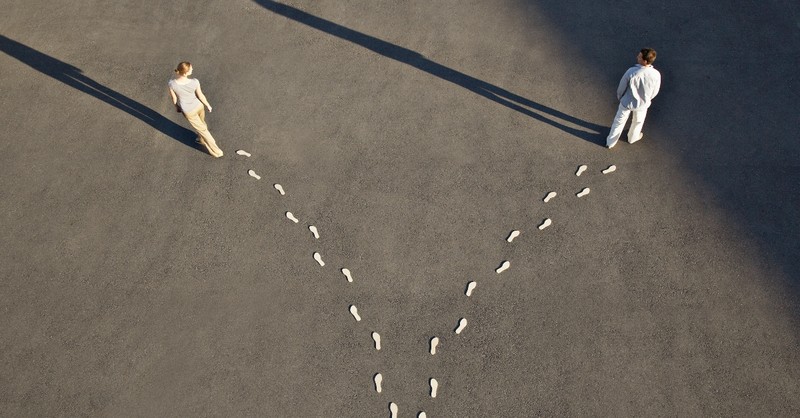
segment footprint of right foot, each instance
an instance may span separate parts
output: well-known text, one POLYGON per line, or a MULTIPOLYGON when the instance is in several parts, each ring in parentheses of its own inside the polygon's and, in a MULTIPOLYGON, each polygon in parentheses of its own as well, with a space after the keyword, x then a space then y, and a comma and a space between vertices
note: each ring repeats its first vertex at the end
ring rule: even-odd
POLYGON ((255 171, 251 169, 252 170, 248 170, 248 173, 249 175, 257 180, 260 180, 261 178, 255 171))
POLYGON ((374 375, 374 379, 375 389, 377 393, 381 393, 382 391, 382 382, 383 378, 381 374, 382 373, 378 373, 374 375))
POLYGON ((237 154, 241 156, 250 157, 251 157, 251 154, 243 150, 237 150, 236 153, 237 154))
POLYGON ((602 169, 602 174, 608 174, 615 171, 617 167, 614 165, 610 165, 609 167, 603 170, 602 169))
POLYGON ((580 165, 577 170, 575 175, 578 176, 580 176, 588 167, 585 165, 580 165))
POLYGON ((557 193, 553 191, 552 191, 548 193, 543 200, 546 203, 553 199, 553 198, 557 196, 557 193))
POLYGON ((381 348, 381 338, 380 334, 376 332, 372 332, 372 337, 374 341, 376 350, 380 350, 381 348))
POLYGON ((438 381, 434 378, 430 378, 430 384, 431 390, 430 395, 432 398, 436 398, 439 384, 438 385, 438 381))
POLYGON ((292 212, 287 211, 285 215, 286 215, 287 218, 295 223, 298 223, 299 221, 292 213, 292 212))
POLYGON ((472 293, 476 287, 477 283, 474 281, 470 281, 467 286, 465 294, 469 297, 472 293))
POLYGON ((513 230, 509 235, 507 238, 507 242, 511 242, 517 237, 520 235, 520 231, 516 230, 513 230))
POLYGON ((461 318, 459 321, 458 326, 455 330, 456 335, 457 334, 460 334, 465 328, 467 326, 467 322, 466 318, 461 318))
POLYGON ((314 225, 310 225, 308 228, 312 233, 314 235, 315 239, 319 239, 320 237, 318 230, 314 225))
POLYGON ((418 418, 427 418, 427 416, 425 412, 424 411, 421 411, 420 413, 419 411, 418 418))
POLYGON ((342 268, 341 271, 347 279, 347 281, 352 283, 353 281, 351 273, 348 268, 342 268))
POLYGON ((324 267, 325 265, 324 261, 323 261, 320 253, 316 252, 314 252, 313 257, 318 263, 321 267, 324 267))
POLYGON ((589 194, 590 192, 590 188, 585 188, 580 191, 580 192, 575 195, 578 197, 582 197, 589 194))
POLYGON ((357 321, 361 321, 361 318, 358 312, 358 310, 356 306, 351 304, 349 308, 350 312, 356 320, 357 321))
POLYGON ((389 406, 389 409, 391 413, 391 418, 397 418, 397 417, 399 410, 398 405, 393 402, 391 402, 389 406))
POLYGON ((281 185, 276 183, 272 186, 282 195, 284 195, 286 194, 284 190, 281 185))
POLYGON ((550 218, 546 218, 538 227, 539 230, 542 230, 546 228, 552 224, 552 220, 550 218))
POLYGON ((510 267, 511 264, 510 261, 505 261, 496 269, 496 273, 499 274, 506 270, 510 267))
POLYGON ((439 343, 439 338, 437 337, 432 337, 430 341, 430 351, 431 355, 435 355, 436 353, 437 347, 439 343))

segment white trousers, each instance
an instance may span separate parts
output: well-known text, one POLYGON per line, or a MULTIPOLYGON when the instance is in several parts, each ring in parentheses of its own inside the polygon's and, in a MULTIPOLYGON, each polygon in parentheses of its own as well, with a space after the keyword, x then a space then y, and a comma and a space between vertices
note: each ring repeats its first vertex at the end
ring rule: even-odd
POLYGON ((628 109, 620 105, 614 118, 607 140, 607 146, 611 146, 618 141, 627 121, 628 117, 632 114, 633 115, 630 128, 628 134, 628 142, 633 143, 639 140, 641 135, 641 132, 646 115, 648 109, 634 110, 628 109))

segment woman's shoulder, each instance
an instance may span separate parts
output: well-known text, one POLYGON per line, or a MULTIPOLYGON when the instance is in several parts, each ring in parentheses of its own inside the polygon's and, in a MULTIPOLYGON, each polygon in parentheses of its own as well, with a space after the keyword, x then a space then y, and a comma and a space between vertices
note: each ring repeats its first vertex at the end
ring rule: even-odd
POLYGON ((196 79, 186 79, 186 81, 184 82, 180 82, 177 78, 173 78, 169 80, 168 84, 171 85, 187 86, 188 85, 199 85, 199 81, 196 79))

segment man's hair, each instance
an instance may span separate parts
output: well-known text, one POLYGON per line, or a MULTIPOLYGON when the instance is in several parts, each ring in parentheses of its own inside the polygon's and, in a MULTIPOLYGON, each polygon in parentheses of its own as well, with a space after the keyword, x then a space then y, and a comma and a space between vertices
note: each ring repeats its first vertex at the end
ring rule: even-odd
POLYGON ((642 58, 648 65, 652 64, 655 61, 657 54, 655 50, 651 48, 644 48, 640 50, 642 57, 642 58))

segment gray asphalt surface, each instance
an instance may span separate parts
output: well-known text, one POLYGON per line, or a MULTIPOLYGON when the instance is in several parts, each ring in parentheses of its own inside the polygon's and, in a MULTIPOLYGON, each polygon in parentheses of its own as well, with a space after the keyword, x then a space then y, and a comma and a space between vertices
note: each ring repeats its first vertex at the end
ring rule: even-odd
POLYGON ((800 166, 799 117, 800 5, 787 0, 722 5, 691 2, 494 1, 490 2, 291 1, 59 2, 3 0, 0 18, 0 141, 0 403, 3 416, 389 416, 388 402, 398 403, 401 416, 455 417, 598 416, 797 416, 800 412, 800 260, 800 166), (644 124, 645 140, 607 150, 601 145, 615 111, 615 85, 642 46, 655 47, 664 84, 644 124), (226 156, 217 161, 195 147, 187 121, 174 112, 165 85, 180 60, 191 61, 214 110, 206 119, 226 156), (383 393, 373 391, 372 376, 383 373, 383 393), (428 396, 431 376, 440 382, 437 398, 428 396), (380 332, 383 348, 376 352, 369 333, 380 332), (441 338, 436 356, 428 354, 428 340, 441 338), (452 332, 462 316, 470 322, 462 334, 452 332), (513 265, 499 276, 493 271, 506 259, 513 265), (479 284, 470 298, 463 291, 471 279, 479 284), (354 303, 363 319, 357 323, 347 310, 354 303), (355 282, 349 284, 338 269, 350 268, 355 282), (504 241, 513 228, 523 233, 511 243, 504 241), (320 228, 319 241, 306 229, 310 223, 320 228), (271 184, 280 182, 288 194, 280 197, 271 184), (312 259, 315 250, 323 254, 324 268, 312 259), (536 228, 545 217, 554 221, 546 230, 536 228), (284 212, 292 211, 302 222, 288 222, 284 212), (550 203, 541 202, 548 191, 559 192, 550 203), (590 168, 578 178, 574 173, 581 163, 590 168), (617 172, 599 173, 613 163, 617 172))

